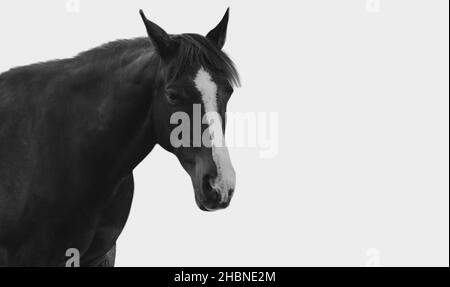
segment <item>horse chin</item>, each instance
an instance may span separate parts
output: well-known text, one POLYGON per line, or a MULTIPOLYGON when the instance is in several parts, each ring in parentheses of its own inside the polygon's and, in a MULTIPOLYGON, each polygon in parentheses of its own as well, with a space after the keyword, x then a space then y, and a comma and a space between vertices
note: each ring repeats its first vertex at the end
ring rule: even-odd
POLYGON ((212 210, 207 209, 204 205, 197 203, 197 204, 200 209, 201 210, 207 212, 211 212, 212 210))
POLYGON ((205 206, 206 205, 202 203, 202 201, 197 198, 197 195, 196 197, 196 203, 200 210, 207 212, 211 212, 215 210, 214 209, 210 209, 205 206))
POLYGON ((206 201, 199 200, 197 196, 196 197, 196 203, 200 210, 207 212, 212 212, 221 210, 226 208, 229 206, 229 202, 227 203, 210 203, 206 201))
POLYGON ((212 212, 220 210, 222 208, 209 208, 204 205, 200 204, 197 204, 200 209, 201 210, 207 212, 212 212))

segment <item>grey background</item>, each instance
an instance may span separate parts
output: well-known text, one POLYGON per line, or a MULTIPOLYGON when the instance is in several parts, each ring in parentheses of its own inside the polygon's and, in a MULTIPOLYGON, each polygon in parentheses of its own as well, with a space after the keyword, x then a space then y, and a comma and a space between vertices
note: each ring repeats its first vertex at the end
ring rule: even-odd
POLYGON ((147 16, 171 33, 191 32, 206 33, 217 24, 228 6, 232 7, 228 41, 225 49, 235 61, 242 75, 243 87, 235 92, 229 107, 230 111, 279 112, 279 155, 270 159, 260 159, 257 148, 234 148, 230 150, 238 178, 236 195, 229 209, 211 214, 203 213, 195 206, 190 179, 174 157, 158 148, 136 169, 136 193, 130 219, 118 243, 117 266, 248 266, 354 266, 373 265, 396 266, 449 266, 449 161, 448 0, 389 0, 216 1, 133 1, 79 0, 79 8, 61 0, 26 1, 22 0, 5 0, 0 2, 0 72, 15 66, 56 58, 69 57, 107 41, 146 35, 138 13, 139 8, 145 9, 147 16))

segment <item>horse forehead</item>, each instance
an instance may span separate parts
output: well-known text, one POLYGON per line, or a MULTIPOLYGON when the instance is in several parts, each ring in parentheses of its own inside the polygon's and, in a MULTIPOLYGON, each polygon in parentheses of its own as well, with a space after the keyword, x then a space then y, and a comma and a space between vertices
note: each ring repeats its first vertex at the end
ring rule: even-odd
POLYGON ((207 112, 212 111, 217 111, 217 104, 218 88, 217 84, 213 79, 212 75, 203 67, 200 67, 194 79, 195 88, 196 87, 202 96, 202 100, 205 105, 207 112))

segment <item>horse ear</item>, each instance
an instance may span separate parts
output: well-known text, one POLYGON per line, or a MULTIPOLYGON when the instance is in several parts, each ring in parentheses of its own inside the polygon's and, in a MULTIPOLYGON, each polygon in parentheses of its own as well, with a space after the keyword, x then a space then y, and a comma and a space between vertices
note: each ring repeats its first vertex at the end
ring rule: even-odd
POLYGON ((148 36, 156 49, 157 53, 163 58, 167 58, 171 56, 175 49, 175 43, 163 29, 156 24, 149 20, 147 18, 142 10, 139 11, 147 31, 148 36))
POLYGON ((226 39, 228 22, 229 18, 229 12, 230 8, 228 8, 224 16, 218 25, 212 30, 207 34, 206 38, 213 42, 219 49, 222 49, 225 43, 226 39))

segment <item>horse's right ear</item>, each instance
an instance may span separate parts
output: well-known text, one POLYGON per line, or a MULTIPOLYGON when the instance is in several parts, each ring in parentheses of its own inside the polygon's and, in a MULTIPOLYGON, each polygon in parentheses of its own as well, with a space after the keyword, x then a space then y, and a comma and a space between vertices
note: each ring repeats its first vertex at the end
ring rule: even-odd
POLYGON ((156 24, 147 19, 142 9, 139 11, 147 31, 147 33, 157 52, 163 59, 170 57, 174 53, 176 48, 176 44, 164 30, 156 24))

